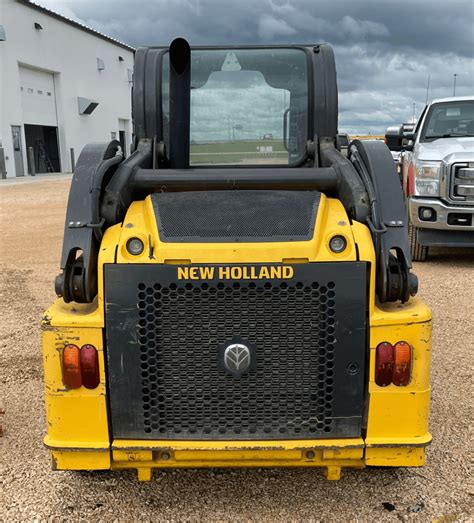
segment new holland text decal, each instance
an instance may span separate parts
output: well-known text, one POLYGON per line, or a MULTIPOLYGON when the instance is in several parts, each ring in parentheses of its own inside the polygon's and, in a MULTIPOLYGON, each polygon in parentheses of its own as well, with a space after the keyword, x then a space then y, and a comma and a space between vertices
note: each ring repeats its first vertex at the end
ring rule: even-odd
POLYGON ((290 279, 294 276, 294 271, 293 267, 287 265, 251 266, 183 266, 177 268, 177 280, 251 280, 274 279, 290 279))

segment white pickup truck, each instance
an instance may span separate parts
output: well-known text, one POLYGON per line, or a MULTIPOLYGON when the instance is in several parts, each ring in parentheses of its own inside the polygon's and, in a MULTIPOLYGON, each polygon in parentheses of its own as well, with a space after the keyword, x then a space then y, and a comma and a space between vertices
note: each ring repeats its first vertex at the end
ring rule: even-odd
POLYGON ((474 97, 453 97, 435 100, 426 106, 413 133, 405 134, 409 141, 402 156, 402 182, 407 201, 410 222, 409 227, 412 257, 416 261, 426 261, 430 246, 457 247, 474 247, 474 97))

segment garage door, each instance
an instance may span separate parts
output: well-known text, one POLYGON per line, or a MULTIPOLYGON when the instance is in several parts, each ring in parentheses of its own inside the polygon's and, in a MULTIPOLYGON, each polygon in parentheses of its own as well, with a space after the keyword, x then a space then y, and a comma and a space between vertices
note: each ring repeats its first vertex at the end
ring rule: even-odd
POLYGON ((54 85, 54 74, 23 66, 19 66, 20 75, 21 95, 23 114, 23 123, 28 124, 50 126, 57 127, 56 103, 54 85))

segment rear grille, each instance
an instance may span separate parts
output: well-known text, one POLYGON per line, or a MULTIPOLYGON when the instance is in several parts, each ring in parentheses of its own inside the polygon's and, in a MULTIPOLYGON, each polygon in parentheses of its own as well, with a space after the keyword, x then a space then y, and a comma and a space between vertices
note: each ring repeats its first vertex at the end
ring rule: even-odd
POLYGON ((139 285, 138 300, 139 315, 143 412, 145 433, 156 432, 161 437, 173 437, 184 434, 213 437, 253 437, 258 434, 278 434, 282 437, 331 431, 334 376, 334 366, 336 287, 332 281, 325 285, 314 284, 307 286, 300 282, 290 286, 286 283, 247 284, 235 283, 230 286, 188 283, 183 289, 172 283, 169 287, 139 285), (236 336, 257 347, 256 370, 237 378, 216 366, 216 348, 229 343, 236 336))
POLYGON ((176 267, 151 265, 106 266, 107 347, 113 430, 115 438, 174 439, 289 439, 358 436, 361 427, 365 357, 366 269, 363 263, 324 263, 294 266, 295 276, 292 280, 220 281, 177 281, 176 267), (225 369, 220 356, 224 348, 237 341, 252 348, 252 367, 238 377, 225 369))
POLYGON ((459 202, 474 203, 474 162, 466 162, 464 163, 456 163, 451 166, 451 179, 450 198, 455 201, 459 202))

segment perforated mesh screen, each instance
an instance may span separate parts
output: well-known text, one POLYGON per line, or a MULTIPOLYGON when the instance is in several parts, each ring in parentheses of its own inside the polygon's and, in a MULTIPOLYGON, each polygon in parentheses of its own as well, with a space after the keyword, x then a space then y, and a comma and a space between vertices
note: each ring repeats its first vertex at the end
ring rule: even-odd
POLYGON ((159 264, 127 264, 107 265, 105 277, 106 327, 109 397, 114 438, 221 440, 283 439, 353 437, 360 435, 363 408, 366 343, 366 301, 367 267, 363 262, 302 264, 293 266, 294 276, 287 279, 219 280, 219 265, 207 281, 179 280, 179 267, 159 264), (250 348, 252 365, 236 375, 225 363, 225 348, 235 343, 242 343, 250 348))
POLYGON ((316 216, 321 193, 314 191, 209 191, 166 193, 158 193, 151 195, 161 240, 168 242, 181 242, 256 241, 271 241, 310 240, 313 236, 316 216))
POLYGON ((282 437, 331 432, 332 415, 335 333, 336 286, 333 281, 324 286, 315 283, 268 283, 262 284, 248 283, 188 284, 184 287, 139 284, 137 293, 139 312, 139 341, 141 356, 141 386, 145 433, 156 433, 157 437, 174 437, 188 434, 194 437, 254 437, 259 434, 282 437), (218 367, 217 347, 230 342, 235 335, 247 340, 256 348, 256 369, 237 378, 218 367))

